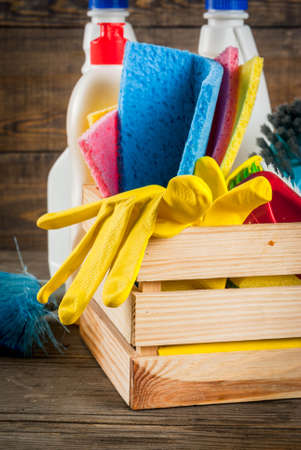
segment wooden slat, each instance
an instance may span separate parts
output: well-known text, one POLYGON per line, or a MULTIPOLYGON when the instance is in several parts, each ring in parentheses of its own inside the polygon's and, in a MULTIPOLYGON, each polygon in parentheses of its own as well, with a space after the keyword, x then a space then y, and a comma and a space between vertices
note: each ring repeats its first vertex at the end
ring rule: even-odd
MULTIPOLYGON (((147 249, 138 278, 139 281, 150 281, 183 279, 214 278, 230 276, 234 277, 260 275, 280 275, 301 273, 301 255, 299 251, 301 247, 301 223, 289 224, 258 224, 227 227, 191 228, 184 230, 181 234, 169 239, 160 239, 152 238, 147 249)), ((84 203, 98 201, 99 195, 96 186, 84 186, 84 203)), ((83 226, 88 229, 92 221, 83 226)))
MULTIPOLYGON (((27 27, 83 27, 87 20, 87 2, 79 2, 75 0, 56 0, 49 2, 41 0, 29 1, 7 0, 0 12, 0 25, 27 27)), ((175 0, 151 2, 147 0, 131 0, 130 5, 131 16, 129 21, 136 26, 144 27, 155 26, 169 26, 176 24, 183 27, 200 26, 203 20, 202 15, 204 11, 204 2, 188 0, 183 0, 179 2, 175 0)), ((285 3, 280 0, 254 0, 249 2, 250 24, 254 26, 300 26, 301 22, 299 0, 289 0, 285 3)))
POLYGON ((136 347, 136 351, 137 355, 144 356, 155 356, 158 354, 156 346, 151 346, 147 347, 148 346, 144 347, 136 347))
POLYGON ((139 289, 144 293, 149 293, 151 296, 151 293, 157 293, 161 291, 161 283, 160 281, 157 281, 153 282, 145 282, 139 283, 139 289))
POLYGON ((262 275, 280 275, 301 273, 301 223, 257 224, 224 227, 192 228, 184 230, 181 234, 169 239, 161 239, 151 238, 138 276, 138 281, 200 279, 226 277, 236 277, 262 275))
POLYGON ((287 287, 275 287, 243 289, 180 291, 151 293, 135 293, 135 340, 134 345, 142 346, 183 344, 205 342, 217 342, 296 337, 301 336, 301 286, 291 286, 287 287))
POLYGON ((102 301, 102 290, 103 286, 102 283, 97 290, 94 295, 94 300, 109 318, 128 343, 132 343, 132 331, 133 333, 132 324, 132 309, 133 297, 131 293, 124 303, 117 308, 106 307, 102 301))
POLYGON ((143 409, 218 403, 254 401, 280 398, 301 397, 301 349, 288 349, 284 350, 275 350, 221 353, 206 355, 190 355, 159 357, 134 357, 132 362, 133 366, 133 396, 131 405, 133 409, 143 409))
POLYGON ((93 299, 84 312, 80 319, 80 333, 92 353, 106 374, 110 379, 119 393, 127 404, 130 400, 130 357, 135 354, 131 346, 125 340, 93 299))
MULTIPOLYGON (((136 344, 135 333, 136 329, 135 325, 136 321, 136 298, 134 293, 133 295, 133 299, 132 330, 132 341, 133 345, 136 345, 136 352, 141 355, 146 356, 152 356, 157 355, 157 346, 146 346, 142 347, 136 344)), ((161 290, 161 282, 145 282, 139 283, 139 289, 142 293, 147 295, 151 297, 155 293, 159 293, 161 290)))

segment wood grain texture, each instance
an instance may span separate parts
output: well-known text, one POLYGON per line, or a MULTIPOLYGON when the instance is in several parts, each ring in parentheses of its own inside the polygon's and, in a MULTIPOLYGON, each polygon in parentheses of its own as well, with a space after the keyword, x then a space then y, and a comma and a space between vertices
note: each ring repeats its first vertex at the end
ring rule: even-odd
MULTIPOLYGON (((0 51, 2 58, 0 70, 0 150, 4 152, 61 151, 66 147, 65 119, 68 102, 73 86, 80 77, 80 69, 83 59, 81 47, 82 33, 75 29, 49 29, 45 40, 45 33, 38 29, 8 29, 1 29, 0 51)), ((273 105, 292 100, 296 96, 301 96, 301 84, 299 74, 301 70, 301 53, 300 49, 301 29, 255 30, 255 36, 260 53, 265 57, 265 71, 273 105)), ((199 31, 191 28, 183 29, 174 27, 170 29, 145 28, 141 29, 138 38, 143 41, 196 51, 199 31)))
POLYGON ((80 333, 92 353, 116 388, 119 393, 127 404, 130 400, 130 357, 134 352, 128 343, 124 339, 122 335, 118 333, 117 329, 111 325, 109 320, 102 310, 93 299, 80 318, 80 333))
POLYGON ((200 279, 226 277, 237 277, 261 275, 276 275, 295 274, 301 272, 301 223, 284 224, 258 224, 222 227, 198 227, 188 228, 178 235, 169 239, 151 238, 144 257, 138 277, 138 281, 200 279))
POLYGON ((12 29, 8 28, 1 30, 0 50, 1 54, 0 79, 0 150, 6 152, 21 152, 62 151, 66 146, 66 114, 68 103, 73 87, 80 76, 80 67, 82 59, 81 41, 82 37, 77 30, 66 30, 62 29, 45 31, 38 29, 12 29))
MULTIPOLYGON (((140 343, 136 344, 136 325, 137 321, 136 314, 137 306, 135 293, 133 293, 133 299, 132 316, 131 320, 132 326, 132 343, 136 348, 136 352, 141 355, 146 356, 153 356, 157 355, 158 351, 157 346, 152 344, 149 346, 140 346, 140 343)), ((156 281, 154 282, 145 282, 139 283, 139 289, 143 294, 141 295, 149 294, 151 298, 154 293, 159 293, 161 290, 161 281, 156 281)))
POLYGON ((46 232, 37 228, 35 224, 38 217, 45 212, 46 187, 44 183, 41 185, 17 184, 13 184, 8 188, 2 184, 0 187, 0 225, 1 229, 0 236, 0 249, 15 249, 13 237, 16 236, 22 250, 31 249, 46 249, 47 236, 46 232))
MULTIPOLYGON (((138 411, 131 411, 126 405, 80 338, 78 327, 71 326, 68 334, 59 328, 54 330, 56 335, 66 346, 63 354, 58 353, 50 347, 47 355, 36 351, 33 359, 24 359, 2 356, 0 363, 1 380, 0 387, 0 447, 4 449, 23 450, 59 449, 70 450, 96 449, 107 450, 152 450, 156 449, 173 450, 258 450, 260 444, 260 450, 299 450, 301 439, 301 400, 290 399, 268 402, 243 403, 138 411)), ((30 271, 45 277, 47 272, 47 254, 43 252, 26 251, 24 257, 30 271)), ((0 251, 0 269, 14 271, 20 270, 15 251, 0 251)))
POLYGON ((133 299, 132 293, 130 294, 126 301, 121 305, 117 308, 113 308, 107 307, 103 304, 102 299, 102 283, 97 290, 94 295, 94 299, 97 304, 101 308, 118 330, 121 333, 128 343, 132 343, 132 334, 133 330, 132 323, 133 299))
POLYGON ((299 337, 301 333, 301 286, 288 286, 290 287, 215 290, 175 291, 148 294, 140 293, 135 293, 135 336, 134 345, 143 346, 181 344, 207 342, 237 341, 259 339, 270 339, 292 337, 299 337))
MULTIPOLYGON (((29 1, 7 0, 0 4, 0 25, 10 26, 35 27, 82 27, 87 21, 86 13, 87 7, 87 2, 83 0, 56 0, 49 2, 41 0, 29 1)), ((202 15, 204 11, 204 2, 196 2, 192 0, 182 0, 181 2, 174 0, 160 1, 136 0, 130 2, 131 22, 137 27, 161 26, 166 27, 173 25, 188 27, 199 27, 202 22, 202 15)), ((288 0, 285 4, 279 0, 249 0, 250 25, 255 26, 275 27, 280 26, 300 26, 301 20, 300 4, 299 0, 288 0)))
POLYGON ((253 401, 268 399, 294 397, 301 397, 301 349, 288 349, 284 350, 278 350, 243 352, 219 353, 209 355, 189 355, 161 357, 136 357, 133 361, 133 390, 134 394, 132 406, 133 409, 143 409, 202 404, 253 401))

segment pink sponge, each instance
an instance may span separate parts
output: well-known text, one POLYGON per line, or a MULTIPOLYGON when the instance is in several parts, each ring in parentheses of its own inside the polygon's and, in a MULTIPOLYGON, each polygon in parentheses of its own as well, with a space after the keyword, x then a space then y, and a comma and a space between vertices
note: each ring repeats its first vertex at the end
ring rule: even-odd
POLYGON ((91 170, 92 175, 98 185, 102 197, 106 197, 119 193, 118 182, 117 155, 118 139, 118 127, 117 110, 115 110, 102 117, 90 128, 83 134, 79 140, 79 145, 82 151, 86 161, 91 170))
POLYGON ((222 161, 230 140, 235 118, 237 104, 239 75, 238 56, 238 49, 233 47, 228 47, 215 59, 224 67, 224 72, 212 126, 206 153, 207 155, 212 156, 220 165, 222 161))

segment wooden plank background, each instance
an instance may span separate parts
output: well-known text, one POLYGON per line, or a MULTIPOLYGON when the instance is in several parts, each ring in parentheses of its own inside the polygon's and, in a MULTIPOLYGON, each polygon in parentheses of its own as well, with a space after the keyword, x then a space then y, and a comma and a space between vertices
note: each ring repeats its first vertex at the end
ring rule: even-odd
MULTIPOLYGON (((46 208, 46 179, 50 167, 66 145, 65 118, 68 101, 72 88, 79 77, 83 58, 82 46, 83 28, 87 20, 86 14, 87 0, 0 0, 0 49, 1 53, 0 76, 0 149, 1 153, 0 176, 0 227, 0 248, 14 248, 12 237, 17 236, 22 249, 46 249, 46 233, 35 228, 35 220, 46 208)), ((265 57, 265 70, 273 106, 301 96, 301 0, 249 0, 250 24, 253 28, 260 54, 265 57)), ((203 22, 204 0, 130 0, 130 21, 134 26, 138 40, 196 51, 200 27, 203 22)))

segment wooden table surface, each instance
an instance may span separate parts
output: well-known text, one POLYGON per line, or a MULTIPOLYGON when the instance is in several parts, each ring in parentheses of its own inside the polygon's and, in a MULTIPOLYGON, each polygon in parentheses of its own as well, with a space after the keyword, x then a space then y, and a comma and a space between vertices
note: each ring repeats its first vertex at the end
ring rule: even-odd
MULTIPOLYGON (((133 412, 126 406, 87 349, 80 338, 77 327, 72 326, 69 334, 59 327, 55 327, 55 335, 67 346, 63 355, 50 348, 47 357, 37 352, 32 359, 20 359, 9 357, 0 357, 0 449, 34 450, 47 449, 65 450, 70 449, 127 449, 131 450, 158 449, 166 450, 171 449, 215 449, 244 450, 251 449, 292 450, 301 449, 301 400, 287 400, 250 403, 202 406, 133 412)), ((22 254, 30 272, 44 279, 48 277, 46 253, 26 251, 22 254)), ((19 271, 19 264, 15 252, 3 250, 0 254, 0 270, 19 271)))

